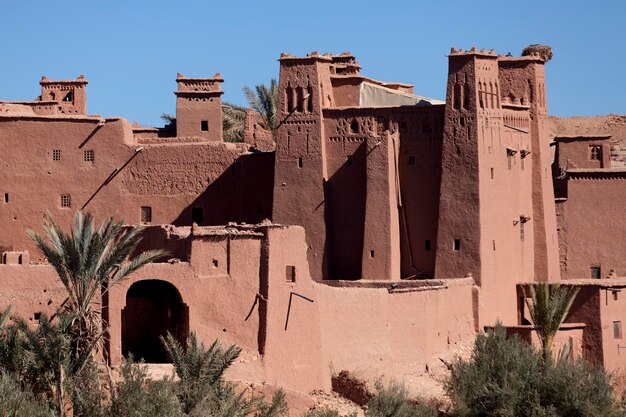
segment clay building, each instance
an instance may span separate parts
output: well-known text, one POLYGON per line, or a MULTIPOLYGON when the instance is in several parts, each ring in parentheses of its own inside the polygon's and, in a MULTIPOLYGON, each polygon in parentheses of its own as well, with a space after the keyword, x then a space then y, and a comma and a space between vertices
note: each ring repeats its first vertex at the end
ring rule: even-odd
POLYGON ((31 102, 0 101, 0 284, 1 308, 14 304, 17 313, 35 322, 41 313, 52 313, 63 300, 63 289, 26 234, 27 229, 40 231, 46 212, 67 226, 77 209, 88 210, 101 219, 114 215, 131 224, 148 224, 142 248, 167 248, 172 258, 147 266, 111 292, 108 303, 111 336, 106 350, 114 366, 129 352, 150 362, 167 362, 167 357, 155 341, 167 330, 183 340, 192 330, 208 343, 217 338, 241 346, 245 352, 230 376, 247 382, 265 382, 301 392, 329 388, 331 374, 340 370, 357 370, 366 376, 421 376, 428 361, 470 339, 481 329, 501 321, 513 331, 533 337, 524 309, 524 283, 564 280, 583 289, 559 338, 571 341, 575 354, 617 370, 626 364, 619 354, 624 305, 621 293, 626 225, 620 214, 626 195, 626 119, 622 116, 562 119, 549 116, 544 59, 539 55, 512 57, 485 50, 450 50, 445 101, 423 97, 412 85, 366 78, 353 54, 281 55, 276 143, 253 112, 248 110, 242 144, 223 141, 220 73, 203 79, 177 75, 176 120, 162 128, 140 127, 122 118, 91 115, 87 112, 87 80, 83 76, 67 81, 41 80, 42 95, 31 102))

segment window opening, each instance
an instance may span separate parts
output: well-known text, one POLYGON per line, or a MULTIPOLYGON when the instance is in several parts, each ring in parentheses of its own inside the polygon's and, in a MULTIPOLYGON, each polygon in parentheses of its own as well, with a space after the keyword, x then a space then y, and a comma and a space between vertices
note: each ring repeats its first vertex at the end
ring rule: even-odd
POLYGON ((431 241, 429 240, 425 240, 425 249, 426 251, 430 251, 431 249, 431 241))
POLYGON ((84 161, 87 162, 94 162, 94 151, 92 150, 85 150, 84 153, 84 161))
POLYGON ((617 339, 622 339, 622 328, 621 321, 614 321, 613 324, 613 328, 614 338, 617 339))
POLYGON ((375 252, 374 250, 370 250, 370 257, 373 258, 375 257, 375 252))
POLYGON ((4 195, 4 202, 7 203, 9 202, 9 195, 10 194, 6 193, 4 195))
POLYGON ((73 92, 71 91, 63 98, 63 102, 72 102, 73 100, 73 92))
POLYGON ((597 279, 601 278, 601 270, 600 266, 591 266, 590 269, 590 274, 592 279, 597 279))
POLYGON ((520 222, 520 241, 524 241, 525 235, 525 224, 524 222, 520 222))
POLYGON ((303 159, 304 158, 300 157, 298 159, 298 166, 299 168, 303 168, 303 159))
POLYGON ((144 223, 151 223, 152 221, 152 208, 149 206, 142 206, 141 209, 141 222, 144 223))
POLYGON ((71 206, 71 196, 68 194, 62 194, 60 197, 60 206, 63 208, 70 208, 71 206))
POLYGON ((350 127, 351 133, 356 134, 360 133, 359 132, 359 125, 357 121, 355 120, 353 120, 350 125, 350 127))
POLYGON ((193 207, 192 210, 192 223, 194 223, 200 226, 203 222, 203 208, 201 207, 193 207))
POLYGON ((208 131, 209 129, 208 121, 204 120, 202 120, 201 123, 201 131, 208 131))
POLYGON ((53 161, 60 161, 61 159, 61 150, 59 149, 54 149, 52 152, 52 157, 53 161))
POLYGON ((295 266, 288 265, 287 267, 286 265, 286 282, 296 282, 296 270, 295 266))
POLYGON ((454 245, 453 247, 454 251, 460 251, 461 247, 461 240, 459 239, 454 239, 454 245))
POLYGON ((601 161, 602 157, 602 147, 599 145, 592 145, 588 148, 590 148, 590 160, 594 160, 601 161))

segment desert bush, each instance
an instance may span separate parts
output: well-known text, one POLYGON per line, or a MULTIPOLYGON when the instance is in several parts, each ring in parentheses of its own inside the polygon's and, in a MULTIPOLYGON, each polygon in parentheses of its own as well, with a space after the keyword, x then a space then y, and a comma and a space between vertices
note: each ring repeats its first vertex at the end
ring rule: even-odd
POLYGON ((451 375, 446 384, 446 390, 452 401, 454 415, 461 417, 493 416, 500 417, 592 417, 601 416, 614 417, 626 415, 614 398, 611 376, 601 367, 592 367, 580 359, 571 365, 567 360, 549 361, 542 367, 542 354, 516 337, 508 338, 504 329, 499 323, 493 331, 477 336, 473 356, 467 361, 458 361, 453 364, 451 375))
POLYGON ((357 417, 357 413, 355 412, 345 416, 341 415, 338 411, 324 407, 326 408, 321 408, 309 410, 305 415, 305 417, 357 417))
POLYGON ((45 402, 41 402, 34 396, 30 390, 24 389, 16 379, 11 375, 4 371, 0 373, 0 416, 23 417, 54 417, 56 414, 49 408, 45 402))
POLYGON ((376 393, 368 403, 366 415, 369 417, 437 417, 439 414, 437 408, 422 401, 417 402, 410 399, 407 391, 404 385, 395 381, 391 381, 388 385, 384 385, 380 380, 375 383, 376 393))
POLYGON ((109 408, 104 414, 113 417, 150 417, 154 416, 167 417, 181 417, 185 415, 176 394, 176 385, 169 379, 154 381, 148 379, 145 365, 133 363, 132 357, 123 363, 120 369, 123 379, 117 386, 109 408))

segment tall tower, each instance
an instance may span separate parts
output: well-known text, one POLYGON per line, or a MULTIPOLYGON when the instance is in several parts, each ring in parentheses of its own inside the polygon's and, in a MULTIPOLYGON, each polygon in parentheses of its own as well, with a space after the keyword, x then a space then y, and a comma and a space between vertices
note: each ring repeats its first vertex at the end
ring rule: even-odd
POLYGON ((188 78, 178 73, 177 78, 178 89, 176 93, 176 134, 180 137, 201 137, 213 141, 223 141, 223 136, 221 96, 223 92, 220 87, 224 80, 218 72, 211 78, 188 78))
POLYGON ((308 247, 308 257, 312 277, 317 280, 323 279, 326 269, 326 234, 324 185, 327 179, 322 120, 322 107, 330 107, 334 103, 330 75, 330 65, 332 57, 314 52, 300 58, 285 54, 279 59, 280 65, 278 117, 279 128, 277 132, 274 189, 273 220, 278 223, 302 225, 305 229, 308 247))
POLYGON ((533 197, 533 161, 530 156, 533 152, 528 104, 522 100, 515 104, 504 103, 499 68, 499 58, 495 52, 472 50, 464 52, 453 49, 450 54, 442 158, 442 173, 435 278, 463 277, 471 273, 480 289, 480 311, 480 324, 493 324, 497 319, 507 323, 516 323, 516 284, 534 279, 534 261, 535 257, 533 197))
POLYGON ((71 114, 86 115, 86 86, 88 83, 84 75, 81 75, 74 80, 50 80, 44 75, 40 81, 41 89, 41 101, 48 101, 57 102, 57 109, 60 114, 71 114))
POLYGON ((546 93, 545 60, 539 54, 520 57, 500 57, 499 62, 499 69, 502 88, 503 106, 511 106, 522 105, 528 107, 529 123, 529 129, 532 152, 532 195, 533 203, 532 212, 535 250, 534 269, 534 280, 539 281, 555 281, 560 280, 559 255, 554 194, 551 172, 551 162, 550 139, 545 125, 548 113, 546 93))

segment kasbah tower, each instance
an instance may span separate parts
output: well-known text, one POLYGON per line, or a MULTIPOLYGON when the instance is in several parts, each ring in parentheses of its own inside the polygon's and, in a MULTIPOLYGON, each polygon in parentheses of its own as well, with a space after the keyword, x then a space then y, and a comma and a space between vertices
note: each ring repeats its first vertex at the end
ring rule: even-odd
POLYGON ((581 289, 556 342, 572 344, 571 355, 602 363, 610 371, 625 367, 626 355, 618 355, 622 321, 626 318, 624 239, 626 224, 616 202, 626 202, 626 116, 560 118, 549 116, 545 68, 548 57, 538 47, 519 57, 498 55, 494 50, 450 50, 445 102, 420 96, 410 84, 379 81, 364 75, 353 54, 280 55, 277 129, 273 138, 254 111, 247 110, 243 142, 226 142, 222 129, 222 75, 195 79, 177 74, 176 120, 162 128, 138 126, 121 117, 90 115, 87 111, 87 78, 59 81, 41 78, 41 96, 32 101, 0 101, 0 309, 13 304, 16 313, 36 324, 42 313, 51 315, 64 299, 64 289, 25 232, 28 228, 40 232, 46 212, 67 226, 79 208, 101 220, 114 215, 128 223, 147 225, 141 249, 167 248, 171 257, 147 266, 113 289, 104 302, 111 328, 106 350, 114 368, 130 353, 151 363, 168 362, 157 338, 169 331, 182 341, 194 331, 206 345, 216 339, 242 347, 243 354, 228 376, 241 382, 285 387, 291 394, 330 389, 333 375, 345 369, 372 380, 382 374, 400 379, 428 377, 428 365, 452 356, 478 333, 499 322, 531 343, 537 343, 525 306, 525 284, 558 281, 581 289))

